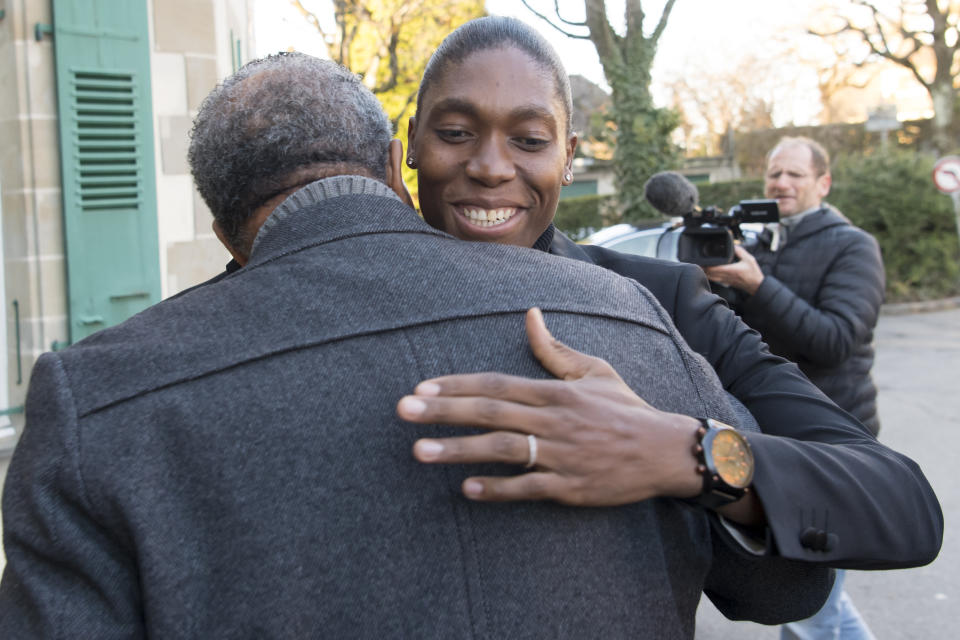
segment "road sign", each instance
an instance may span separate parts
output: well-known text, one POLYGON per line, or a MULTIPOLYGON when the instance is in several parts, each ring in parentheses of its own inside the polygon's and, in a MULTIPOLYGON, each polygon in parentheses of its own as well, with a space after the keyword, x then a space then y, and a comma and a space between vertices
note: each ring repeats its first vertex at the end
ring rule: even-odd
POLYGON ((933 172, 933 181, 938 190, 948 195, 960 192, 960 157, 956 156, 946 156, 936 162, 933 172))
POLYGON ((960 157, 954 156, 945 156, 937 161, 934 167, 933 174, 933 178, 935 185, 941 192, 951 196, 954 206, 955 220, 959 239, 960 237, 960 157))

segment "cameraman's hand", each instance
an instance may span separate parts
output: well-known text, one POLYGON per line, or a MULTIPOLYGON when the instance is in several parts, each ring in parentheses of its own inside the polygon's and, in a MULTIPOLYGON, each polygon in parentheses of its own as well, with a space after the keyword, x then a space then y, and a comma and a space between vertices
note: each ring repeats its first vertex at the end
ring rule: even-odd
POLYGON ((740 261, 725 265, 705 267, 704 271, 709 280, 744 291, 750 295, 754 294, 764 279, 764 276, 755 258, 740 245, 734 247, 736 256, 740 261))

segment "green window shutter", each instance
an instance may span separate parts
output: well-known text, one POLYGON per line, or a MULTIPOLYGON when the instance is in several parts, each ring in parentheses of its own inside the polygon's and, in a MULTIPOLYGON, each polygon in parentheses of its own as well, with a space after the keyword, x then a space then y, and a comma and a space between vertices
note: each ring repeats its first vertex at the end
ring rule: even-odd
POLYGON ((76 341, 100 329, 120 322, 160 300, 160 281, 154 153, 150 83, 148 24, 146 0, 53 0, 64 218, 71 341, 76 341))

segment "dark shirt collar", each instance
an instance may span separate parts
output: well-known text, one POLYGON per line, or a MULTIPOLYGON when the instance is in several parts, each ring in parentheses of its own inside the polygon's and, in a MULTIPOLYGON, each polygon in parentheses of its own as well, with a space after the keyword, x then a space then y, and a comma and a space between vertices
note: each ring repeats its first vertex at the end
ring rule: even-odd
POLYGON ((554 238, 555 228, 552 222, 535 242, 532 247, 533 249, 546 252, 549 252, 554 238))

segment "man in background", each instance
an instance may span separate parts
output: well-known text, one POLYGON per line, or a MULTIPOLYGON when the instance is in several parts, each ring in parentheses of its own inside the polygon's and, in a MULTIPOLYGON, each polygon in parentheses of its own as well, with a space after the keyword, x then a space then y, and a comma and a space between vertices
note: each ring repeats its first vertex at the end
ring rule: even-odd
MULTIPOLYGON (((855 416, 876 435, 879 430, 875 386, 869 373, 874 361, 873 334, 884 295, 884 268, 876 240, 853 224, 836 209, 823 202, 832 186, 828 155, 821 145, 807 137, 783 138, 768 154, 764 195, 777 200, 781 217, 780 227, 762 234, 760 242, 748 251, 741 247, 735 248, 739 262, 704 269, 712 281, 737 289, 741 294, 733 306, 745 322, 759 332, 774 353, 796 362, 809 379, 840 406, 855 416)), ((828 638, 861 639, 873 637, 842 587, 843 575, 841 571, 826 606, 813 618, 783 627, 783 640, 828 638)))

